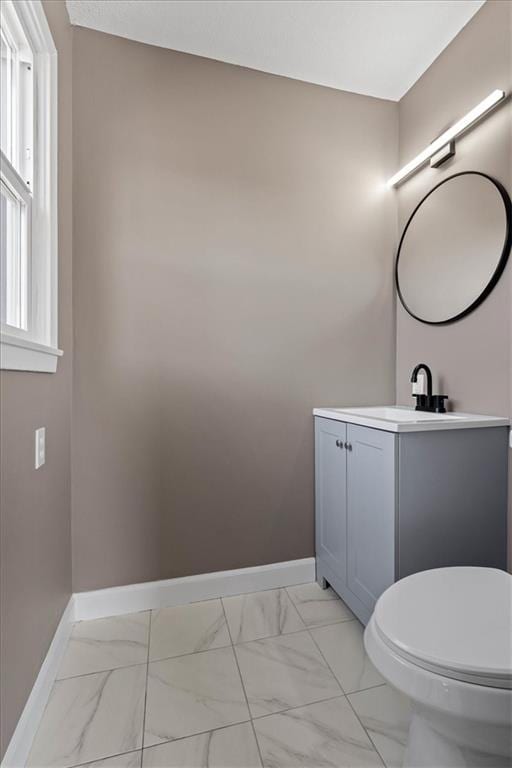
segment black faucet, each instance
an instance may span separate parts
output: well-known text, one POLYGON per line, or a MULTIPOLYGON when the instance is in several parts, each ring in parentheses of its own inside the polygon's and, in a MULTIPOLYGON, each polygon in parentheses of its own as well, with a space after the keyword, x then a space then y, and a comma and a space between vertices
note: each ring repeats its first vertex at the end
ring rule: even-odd
POLYGON ((447 399, 448 395, 432 395, 432 374, 430 368, 425 363, 419 363, 414 369, 411 376, 411 382, 416 384, 418 374, 421 369, 425 372, 427 380, 427 394, 413 395, 416 399, 416 403, 415 410, 420 411, 443 413, 446 412, 444 401, 447 399))

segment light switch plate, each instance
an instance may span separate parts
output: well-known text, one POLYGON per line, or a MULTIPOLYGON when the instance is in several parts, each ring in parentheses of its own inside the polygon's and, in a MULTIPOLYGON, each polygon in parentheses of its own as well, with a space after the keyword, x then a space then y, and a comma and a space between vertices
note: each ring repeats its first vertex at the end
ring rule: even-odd
POLYGON ((45 464, 45 427, 40 427, 35 432, 35 469, 38 469, 45 464))

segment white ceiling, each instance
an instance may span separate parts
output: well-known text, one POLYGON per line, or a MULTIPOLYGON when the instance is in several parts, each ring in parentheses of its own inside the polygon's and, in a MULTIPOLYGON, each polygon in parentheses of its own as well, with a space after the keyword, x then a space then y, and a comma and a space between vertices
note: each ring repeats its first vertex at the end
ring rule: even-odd
POLYGON ((400 99, 483 4, 483 0, 222 0, 66 0, 72 23, 134 40, 343 90, 394 100, 400 99))

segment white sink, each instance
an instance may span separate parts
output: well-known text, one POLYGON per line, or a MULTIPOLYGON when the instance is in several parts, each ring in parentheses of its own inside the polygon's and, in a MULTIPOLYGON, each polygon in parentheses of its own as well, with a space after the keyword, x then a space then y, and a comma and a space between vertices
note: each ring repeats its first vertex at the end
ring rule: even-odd
POLYGON ((352 407, 344 408, 316 408, 313 415, 394 432, 427 431, 432 430, 470 428, 497 426, 506 426, 510 421, 506 418, 455 412, 442 414, 417 411, 412 408, 391 405, 387 406, 352 407))
POLYGON ((345 413, 351 413, 357 415, 366 416, 393 422, 403 423, 446 420, 451 421, 451 420, 465 418, 464 414, 452 414, 446 413, 442 414, 418 411, 404 407, 388 406, 377 406, 371 407, 339 409, 345 413))

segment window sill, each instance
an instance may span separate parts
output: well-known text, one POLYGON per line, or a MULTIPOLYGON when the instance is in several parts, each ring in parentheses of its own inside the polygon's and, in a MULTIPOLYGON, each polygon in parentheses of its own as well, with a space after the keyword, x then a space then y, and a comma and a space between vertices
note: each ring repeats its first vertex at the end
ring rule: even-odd
POLYGON ((24 339, 2 332, 0 336, 0 369, 33 372, 56 373, 58 358, 63 355, 63 351, 57 348, 24 339))

